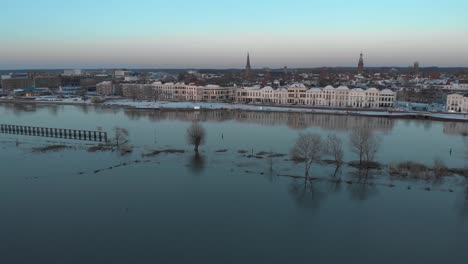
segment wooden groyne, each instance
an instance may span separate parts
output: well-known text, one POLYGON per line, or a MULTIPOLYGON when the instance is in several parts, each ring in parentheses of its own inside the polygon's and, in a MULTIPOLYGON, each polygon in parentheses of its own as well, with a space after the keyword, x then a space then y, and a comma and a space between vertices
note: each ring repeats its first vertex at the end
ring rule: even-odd
POLYGON ((74 140, 93 141, 100 142, 107 142, 107 132, 82 130, 52 128, 42 127, 24 126, 4 124, 0 124, 0 133, 7 134, 11 134, 42 137, 57 138, 67 139, 74 140))

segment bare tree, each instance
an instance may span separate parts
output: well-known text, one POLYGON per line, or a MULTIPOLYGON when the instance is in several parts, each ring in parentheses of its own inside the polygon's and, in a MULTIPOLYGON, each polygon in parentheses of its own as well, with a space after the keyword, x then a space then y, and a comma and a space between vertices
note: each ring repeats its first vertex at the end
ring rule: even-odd
POLYGON ((133 101, 137 101, 136 100, 138 97, 138 90, 134 87, 130 87, 132 88, 129 88, 128 92, 130 96, 133 101))
POLYGON ((304 162, 305 180, 307 181, 309 177, 309 172, 310 168, 314 162, 320 162, 325 151, 325 148, 320 135, 309 133, 304 134, 300 134, 298 139, 296 141, 295 146, 291 150, 291 156, 293 160, 304 162))
POLYGON ((187 129, 187 140, 190 145, 194 145, 194 150, 197 154, 199 146, 203 144, 205 140, 205 133, 206 135, 204 128, 197 122, 193 122, 191 126, 187 129))
POLYGON ((367 163, 374 160, 379 147, 379 140, 369 128, 365 127, 357 127, 351 132, 350 139, 351 150, 359 156, 359 165, 363 166, 363 162, 367 163))
POLYGON ((370 162, 374 161, 377 154, 378 150, 380 146, 380 138, 371 133, 371 135, 364 146, 364 157, 366 162, 370 162))
POLYGON ((116 127, 112 130, 114 130, 114 142, 116 147, 118 148, 122 145, 127 143, 128 141, 128 137, 129 133, 127 129, 119 127, 116 127))
POLYGON ((154 89, 153 91, 153 95, 152 100, 155 101, 161 100, 159 99, 161 98, 163 94, 162 90, 158 89, 154 89))
POLYGON ((150 100, 152 100, 154 95, 154 91, 155 89, 150 85, 145 85, 143 88, 143 94, 145 98, 145 99, 150 100))
POLYGON ((334 134, 329 134, 327 138, 327 154, 331 156, 335 162, 337 168, 341 166, 343 162, 344 153, 343 148, 343 143, 341 139, 334 134))

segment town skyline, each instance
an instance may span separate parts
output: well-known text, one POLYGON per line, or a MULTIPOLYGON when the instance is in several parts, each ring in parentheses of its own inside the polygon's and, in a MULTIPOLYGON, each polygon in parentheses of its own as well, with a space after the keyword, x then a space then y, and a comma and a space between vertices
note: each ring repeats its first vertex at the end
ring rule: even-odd
POLYGON ((9 1, 5 7, 6 12, 0 19, 0 33, 2 37, 2 47, 0 51, 0 69, 116 68, 207 68, 218 69, 243 67, 245 54, 252 53, 252 68, 279 68, 285 65, 292 68, 356 66, 359 52, 365 52, 367 66, 407 66, 418 60, 422 65, 446 67, 468 67, 468 37, 463 32, 468 32, 468 21, 463 11, 468 8, 468 3, 456 0, 445 1, 443 5, 418 0, 406 1, 381 1, 377 3, 367 0, 349 2, 337 0, 331 1, 291 1, 286 5, 280 1, 254 2, 242 0, 235 3, 221 3, 210 0, 199 1, 195 3, 184 1, 141 1, 137 4, 124 1, 85 1, 72 5, 55 0, 46 0, 39 3, 35 1, 9 1), (86 13, 86 19, 73 18, 70 14, 86 13), (17 19, 23 17, 33 17, 36 19, 17 19))
MULTIPOLYGON (((431 65, 421 65, 420 61, 416 60, 406 65, 369 65, 363 61, 365 54, 361 51, 354 65, 332 65, 312 66, 292 67, 289 65, 280 65, 276 67, 270 67, 267 65, 255 65, 255 63, 251 63, 251 52, 246 52, 248 68, 249 68, 253 71, 268 69, 282 69, 286 68, 293 69, 309 69, 332 68, 344 68, 342 69, 351 68, 360 68, 359 73, 363 73, 366 68, 370 69, 387 68, 402 68, 413 67, 416 62, 419 68, 423 69, 426 68, 467 68, 468 66, 446 65, 447 66, 431 65)), ((0 68, 0 71, 40 70, 57 70, 72 69, 95 70, 127 69, 142 70, 245 70, 247 66, 227 67, 167 67, 169 68, 161 67, 139 67, 135 65, 132 67, 121 66, 97 67, 65 67, 49 68, 45 67, 29 68, 6 68, 4 69, 0 68)), ((244 66, 245 64, 245 57, 244 59, 244 66)))

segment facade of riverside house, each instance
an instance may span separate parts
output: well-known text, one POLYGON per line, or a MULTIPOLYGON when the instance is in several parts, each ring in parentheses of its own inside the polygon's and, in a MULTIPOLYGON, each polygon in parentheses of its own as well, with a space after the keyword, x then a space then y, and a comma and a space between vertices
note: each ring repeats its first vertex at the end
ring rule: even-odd
POLYGON ((460 94, 451 94, 447 96, 447 100, 446 107, 447 105, 447 110, 451 112, 457 112, 468 113, 468 97, 466 97, 460 94))
POLYGON ((335 89, 333 86, 328 86, 322 89, 318 88, 307 89, 303 84, 293 84, 286 89, 280 88, 275 90, 270 87, 246 87, 237 89, 235 97, 237 103, 252 103, 275 104, 285 104, 304 105, 324 107, 341 107, 364 108, 393 108, 396 97, 395 93, 388 89, 380 91, 376 88, 372 88, 365 90, 359 88, 351 89, 345 86, 341 86, 335 89))
POLYGON ((283 88, 275 89, 269 86, 267 86, 262 88, 258 87, 250 87, 240 88, 235 91, 235 101, 239 103, 254 103, 275 104, 287 104, 289 99, 288 98, 288 90, 283 88))
POLYGON ((218 102, 232 102, 234 99, 234 87, 223 87, 216 85, 196 86, 198 85, 179 83, 166 83, 156 82, 151 84, 122 84, 122 88, 123 96, 135 99, 144 100, 157 100, 180 101, 195 101, 218 102))

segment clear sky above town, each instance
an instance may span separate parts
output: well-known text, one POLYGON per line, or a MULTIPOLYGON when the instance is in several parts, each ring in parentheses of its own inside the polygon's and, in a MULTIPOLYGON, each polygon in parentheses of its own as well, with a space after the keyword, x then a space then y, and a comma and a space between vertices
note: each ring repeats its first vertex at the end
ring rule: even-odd
POLYGON ((283 67, 356 66, 360 51, 364 52, 366 66, 405 66, 419 60, 422 66, 468 66, 468 0, 362 0, 358 1, 340 0, 242 0, 230 1, 208 0, 139 0, 135 1, 121 0, 82 0, 78 1, 48 0, 14 0, 2 2, 2 15, 0 19, 0 69, 53 68, 90 68, 113 67, 148 68, 244 68, 246 54, 250 51, 253 67, 283 67))

